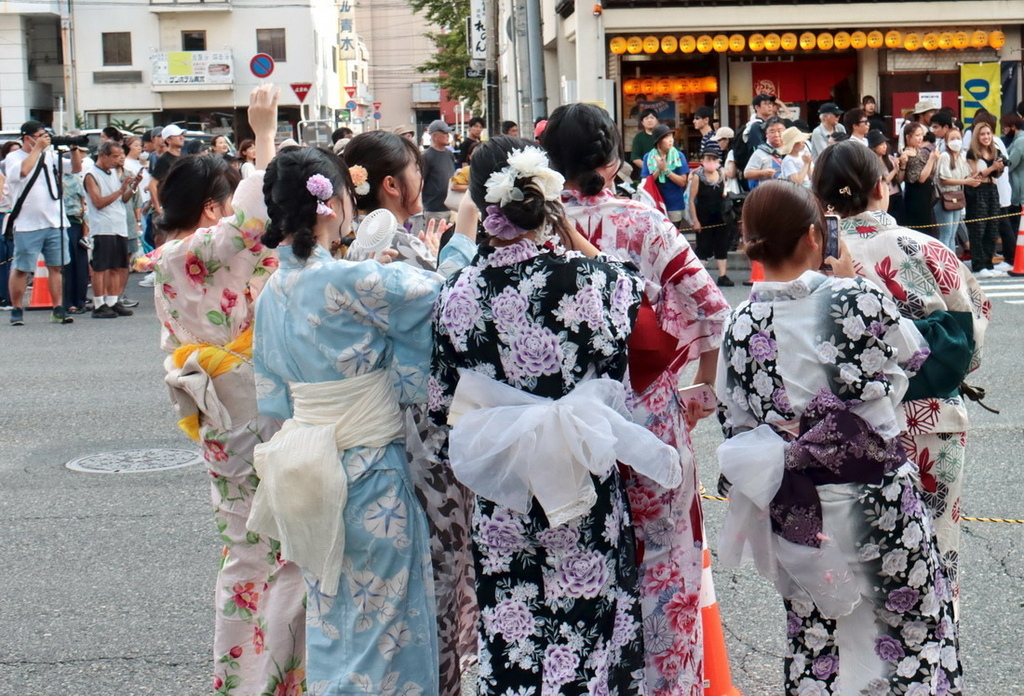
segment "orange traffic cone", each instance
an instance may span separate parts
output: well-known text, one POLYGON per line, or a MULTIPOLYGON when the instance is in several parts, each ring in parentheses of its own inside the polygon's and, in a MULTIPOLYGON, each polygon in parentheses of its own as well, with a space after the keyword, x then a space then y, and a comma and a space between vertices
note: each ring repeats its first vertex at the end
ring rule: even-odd
POLYGON ((1010 276, 1024 276, 1024 215, 1022 215, 1020 221, 1014 256, 1014 264, 1013 268, 1009 273, 1010 276))
POLYGON ((37 268, 33 280, 32 292, 28 309, 50 309, 55 305, 49 291, 49 274, 43 258, 40 254, 37 264, 37 268))
POLYGON ((751 261, 751 274, 749 280, 742 283, 746 286, 752 285, 756 282, 764 281, 765 277, 763 267, 761 263, 756 261, 751 261))
POLYGON ((703 551, 703 569, 700 593, 701 618, 703 630, 704 668, 704 696, 741 696, 741 692, 732 684, 727 650, 723 633, 719 608, 715 595, 711 569, 711 553, 705 544, 703 551))

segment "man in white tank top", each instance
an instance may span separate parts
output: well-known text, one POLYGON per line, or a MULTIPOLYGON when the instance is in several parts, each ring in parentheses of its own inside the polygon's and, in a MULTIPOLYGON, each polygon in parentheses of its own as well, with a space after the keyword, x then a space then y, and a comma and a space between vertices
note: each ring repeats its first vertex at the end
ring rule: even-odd
POLYGON ((119 316, 130 316, 134 313, 122 305, 120 298, 128 278, 128 258, 126 219, 127 211, 125 204, 134 194, 141 177, 123 176, 121 166, 124 160, 124 153, 121 145, 113 141, 106 141, 100 144, 96 165, 85 175, 84 184, 88 196, 90 233, 94 240, 94 246, 92 258, 94 303, 93 318, 115 318, 119 316))

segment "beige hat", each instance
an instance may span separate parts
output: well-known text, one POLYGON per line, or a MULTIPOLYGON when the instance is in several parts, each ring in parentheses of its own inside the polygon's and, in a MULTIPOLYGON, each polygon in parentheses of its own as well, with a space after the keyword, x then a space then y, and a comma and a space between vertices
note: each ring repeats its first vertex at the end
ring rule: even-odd
POLYGON ((917 102, 912 113, 915 114, 919 114, 931 111, 936 111, 940 108, 933 101, 929 100, 923 100, 917 102))
POLYGON ((397 135, 402 136, 409 134, 415 135, 416 131, 414 127, 408 124, 403 124, 393 128, 392 132, 397 135))
POLYGON ((714 133, 713 139, 717 141, 723 139, 732 139, 735 137, 735 133, 732 128, 726 127, 721 127, 714 133))
POLYGON ((793 127, 788 127, 783 133, 783 145, 777 149, 780 154, 789 155, 796 143, 806 141, 812 138, 810 134, 802 132, 799 128, 793 127))

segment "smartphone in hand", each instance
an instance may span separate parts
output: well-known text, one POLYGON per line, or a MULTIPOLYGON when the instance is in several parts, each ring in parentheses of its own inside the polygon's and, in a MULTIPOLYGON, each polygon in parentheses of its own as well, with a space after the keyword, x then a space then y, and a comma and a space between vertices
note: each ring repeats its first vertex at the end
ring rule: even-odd
POLYGON ((712 410, 717 408, 717 398, 714 391, 711 386, 705 383, 701 383, 679 389, 679 395, 684 404, 690 401, 697 401, 704 410, 712 410))
MULTIPOLYGON (((832 257, 838 259, 841 253, 839 240, 840 232, 840 216, 829 213, 825 215, 826 228, 825 236, 824 258, 832 257)), ((822 270, 831 271, 832 269, 830 264, 822 263, 822 270)))

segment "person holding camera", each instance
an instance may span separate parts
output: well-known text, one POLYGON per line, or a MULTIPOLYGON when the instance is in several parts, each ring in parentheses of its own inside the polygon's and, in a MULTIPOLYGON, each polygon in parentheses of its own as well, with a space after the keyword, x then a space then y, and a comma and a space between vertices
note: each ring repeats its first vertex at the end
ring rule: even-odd
MULTIPOLYGON (((43 124, 37 121, 27 121, 21 127, 22 147, 11 152, 5 160, 5 170, 13 207, 5 218, 4 234, 13 234, 14 259, 9 281, 10 296, 13 307, 10 318, 12 327, 25 324, 22 304, 29 274, 35 271, 38 256, 42 254, 48 273, 48 290, 54 302, 50 320, 61 325, 74 322, 60 301, 63 295, 62 272, 70 257, 65 230, 68 224, 63 212, 61 186, 57 171, 57 155, 50 149, 51 136, 43 124)), ((81 163, 82 154, 76 147, 72 152, 72 163, 81 163)))
POLYGON ((119 316, 131 316, 134 312, 124 306, 120 299, 126 283, 128 274, 128 253, 126 219, 127 211, 125 203, 133 197, 141 180, 141 174, 121 176, 121 170, 124 160, 123 147, 115 141, 109 140, 100 144, 96 164, 85 176, 84 182, 90 208, 90 230, 94 243, 92 259, 94 308, 92 312, 92 318, 115 318, 119 316))

